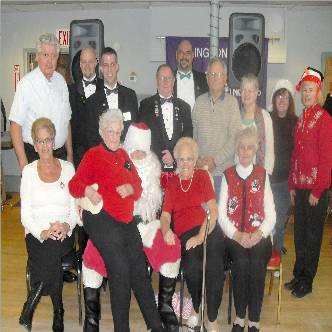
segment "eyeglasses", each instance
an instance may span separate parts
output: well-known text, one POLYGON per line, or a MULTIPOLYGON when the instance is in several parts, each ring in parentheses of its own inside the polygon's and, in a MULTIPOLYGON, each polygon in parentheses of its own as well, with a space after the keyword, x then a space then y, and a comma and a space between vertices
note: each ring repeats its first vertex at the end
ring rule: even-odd
POLYGON ((181 158, 177 158, 177 162, 180 163, 189 162, 193 162, 195 159, 193 157, 183 158, 179 157, 181 158))
POLYGON ((174 80, 174 77, 172 76, 161 76, 160 75, 159 80, 164 82, 165 81, 170 81, 174 80))
POLYGON ((276 99, 281 100, 288 100, 289 99, 289 95, 287 94, 283 95, 278 95, 277 94, 276 99))
POLYGON ((210 77, 211 78, 220 78, 226 75, 224 74, 226 73, 220 72, 206 72, 206 76, 210 77))
POLYGON ((41 145, 48 145, 52 144, 54 139, 52 138, 46 138, 44 139, 38 139, 36 140, 36 144, 41 145))

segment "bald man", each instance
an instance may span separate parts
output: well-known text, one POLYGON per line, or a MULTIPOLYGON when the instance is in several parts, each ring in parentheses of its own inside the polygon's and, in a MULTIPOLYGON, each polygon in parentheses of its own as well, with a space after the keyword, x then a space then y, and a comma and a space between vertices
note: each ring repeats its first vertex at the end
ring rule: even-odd
POLYGON ((86 150, 85 143, 85 135, 87 122, 85 118, 86 113, 85 106, 86 101, 97 91, 103 88, 103 80, 97 78, 96 71, 97 61, 95 52, 93 48, 82 48, 80 55, 80 70, 81 72, 76 82, 69 86, 69 96, 72 113, 71 127, 72 127, 73 150, 74 158, 74 164, 76 169, 86 150))
POLYGON ((202 94, 208 91, 208 86, 206 80, 205 74, 194 70, 192 68, 194 56, 192 45, 189 40, 183 39, 179 44, 176 53, 177 69, 175 73, 174 96, 181 99, 185 101, 190 105, 192 110, 195 103, 196 98, 202 94))

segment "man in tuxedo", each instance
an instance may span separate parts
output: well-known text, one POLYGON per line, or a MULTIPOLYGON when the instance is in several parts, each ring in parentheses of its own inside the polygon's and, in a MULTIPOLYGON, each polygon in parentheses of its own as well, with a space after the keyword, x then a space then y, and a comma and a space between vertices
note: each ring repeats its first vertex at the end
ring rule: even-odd
POLYGON ((177 69, 175 73, 174 96, 182 99, 190 105, 192 110, 195 103, 196 98, 202 94, 208 91, 208 87, 205 74, 192 69, 194 55, 192 45, 189 40, 183 39, 179 44, 176 53, 177 69))
MULTIPOLYGON (((157 82, 157 94, 143 100, 140 104, 140 120, 148 125, 151 130, 151 149, 157 155, 162 166, 162 173, 161 184, 165 186, 169 177, 173 176, 176 166, 173 154, 173 149, 178 139, 185 136, 192 137, 193 133, 190 106, 184 101, 178 98, 172 96, 175 78, 172 70, 169 65, 163 64, 158 67, 156 76, 157 82)), ((158 309, 163 323, 168 332, 174 332, 179 330, 178 322, 172 307, 172 298, 176 284, 176 279, 164 277, 159 273, 159 282, 158 309)))
POLYGON ((101 142, 101 139, 99 135, 99 126, 98 124, 100 115, 108 109, 119 109, 122 111, 124 119, 124 129, 120 140, 123 141, 129 126, 131 122, 136 122, 138 118, 138 103, 135 91, 124 86, 118 83, 118 77, 117 77, 119 69, 118 58, 116 51, 110 47, 106 47, 103 51, 100 58, 100 70, 104 80, 104 84, 103 88, 95 92, 91 97, 86 100, 87 119, 86 138, 87 148, 93 147, 101 142))
POLYGON ((80 74, 76 81, 69 86, 69 98, 72 111, 72 117, 71 122, 72 134, 74 161, 75 168, 77 168, 79 163, 83 157, 84 153, 86 152, 84 136, 85 134, 85 126, 89 124, 86 121, 86 113, 85 106, 86 100, 92 96, 97 91, 103 89, 103 80, 99 79, 96 74, 96 69, 97 63, 95 50, 92 48, 84 48, 80 51, 79 60, 80 74))

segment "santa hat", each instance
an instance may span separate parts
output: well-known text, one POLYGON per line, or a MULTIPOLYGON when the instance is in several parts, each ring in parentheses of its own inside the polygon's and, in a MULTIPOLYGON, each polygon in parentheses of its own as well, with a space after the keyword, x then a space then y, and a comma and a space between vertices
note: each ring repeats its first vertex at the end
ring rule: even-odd
POLYGON ((142 122, 138 122, 140 123, 133 123, 129 126, 124 142, 123 146, 125 150, 129 153, 138 150, 146 152, 150 152, 151 140, 151 131, 148 126, 144 123, 142 122))
POLYGON ((273 110, 273 97, 276 92, 281 89, 286 89, 294 98, 295 90, 295 89, 293 85, 289 80, 285 79, 282 79, 278 80, 272 91, 271 97, 270 100, 270 104, 268 108, 269 112, 273 110))
POLYGON ((309 81, 313 82, 317 84, 319 89, 321 89, 322 85, 322 82, 324 78, 323 74, 318 70, 314 68, 310 67, 305 68, 305 69, 300 81, 296 87, 296 91, 300 91, 302 83, 308 81, 309 81))

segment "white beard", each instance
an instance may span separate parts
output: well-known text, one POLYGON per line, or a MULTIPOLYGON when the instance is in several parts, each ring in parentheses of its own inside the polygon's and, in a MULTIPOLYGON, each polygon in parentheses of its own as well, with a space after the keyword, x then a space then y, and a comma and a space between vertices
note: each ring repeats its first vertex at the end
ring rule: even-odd
POLYGON ((142 219, 144 223, 146 223, 155 219, 157 211, 160 209, 162 200, 162 191, 160 187, 160 180, 161 168, 160 163, 158 159, 154 153, 150 151, 147 154, 145 158, 141 160, 132 160, 132 161, 136 168, 139 176, 141 178, 143 191, 141 197, 135 202, 134 207, 134 215, 139 215, 142 219))

